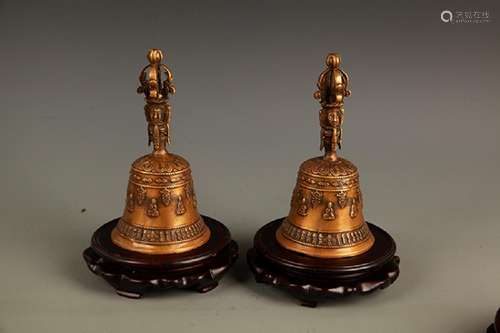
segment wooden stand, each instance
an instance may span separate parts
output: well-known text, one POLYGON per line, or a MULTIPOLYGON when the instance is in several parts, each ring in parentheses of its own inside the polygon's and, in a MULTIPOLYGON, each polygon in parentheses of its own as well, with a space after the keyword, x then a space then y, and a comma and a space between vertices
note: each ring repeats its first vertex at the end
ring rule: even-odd
POLYGON ((489 326, 487 330, 487 333, 499 333, 500 331, 500 309, 497 310, 499 311, 497 311, 494 323, 489 326))
POLYGON ((254 240, 254 247, 247 252, 247 260, 257 282, 269 284, 287 291, 300 300, 303 306, 315 307, 319 301, 351 294, 365 294, 380 289, 386 288, 396 280, 399 274, 399 257, 395 256, 396 244, 390 235, 373 224, 368 224, 375 238, 375 243, 369 251, 355 257, 336 259, 328 259, 311 257, 285 249, 276 240, 275 234, 283 219, 282 218, 267 224, 256 233, 254 240))
POLYGON ((119 295, 131 298, 140 298, 149 289, 167 289, 172 288, 189 289, 204 293, 213 289, 217 286, 220 279, 236 260, 238 256, 238 246, 231 238, 229 231, 223 224, 211 218, 203 216, 204 221, 211 231, 211 237, 207 243, 200 247, 186 253, 163 255, 150 255, 126 250, 119 247, 111 241, 111 232, 119 219, 115 219, 105 224, 96 231, 92 237, 91 246, 83 252, 83 256, 90 270, 105 279, 115 290, 119 295))

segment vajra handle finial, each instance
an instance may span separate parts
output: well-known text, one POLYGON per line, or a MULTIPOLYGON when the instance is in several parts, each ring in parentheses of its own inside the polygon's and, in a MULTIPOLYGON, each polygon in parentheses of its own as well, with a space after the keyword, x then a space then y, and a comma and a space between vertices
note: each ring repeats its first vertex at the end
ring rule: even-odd
POLYGON ((160 49, 149 49, 147 56, 149 63, 141 72, 139 76, 140 85, 137 89, 137 92, 145 95, 146 103, 144 108, 147 122, 148 122, 148 144, 153 143, 153 154, 167 154, 166 145, 170 143, 170 121, 171 109, 168 103, 170 94, 175 94, 175 87, 173 83, 173 76, 171 71, 166 65, 161 63, 163 55, 160 49))
POLYGON ((175 87, 173 83, 173 76, 171 70, 166 65, 161 63, 163 56, 162 51, 158 49, 149 49, 147 56, 149 63, 141 72, 139 77, 140 85, 137 90, 138 93, 143 93, 147 99, 168 99, 170 94, 175 94, 175 87), (163 75, 166 78, 162 81, 163 75))
POLYGON ((318 100, 321 105, 320 115, 321 137, 321 144, 320 149, 325 150, 324 159, 337 160, 336 150, 337 148, 341 149, 342 137, 342 130, 341 126, 343 121, 344 111, 344 98, 350 95, 350 90, 348 89, 349 81, 348 75, 343 71, 339 67, 341 60, 340 55, 336 53, 329 53, 326 59, 327 68, 320 74, 317 84, 318 89, 314 94, 314 98, 318 100))

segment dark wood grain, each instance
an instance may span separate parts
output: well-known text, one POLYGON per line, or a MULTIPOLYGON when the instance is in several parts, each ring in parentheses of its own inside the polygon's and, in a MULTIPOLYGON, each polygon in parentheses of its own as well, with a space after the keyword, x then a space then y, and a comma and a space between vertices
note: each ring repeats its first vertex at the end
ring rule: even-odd
POLYGON ((205 223, 211 230, 211 237, 207 243, 196 249, 180 254, 158 255, 150 255, 129 251, 116 246, 111 240, 110 234, 119 219, 114 219, 98 229, 92 237, 91 246, 84 251, 83 256, 90 270, 97 275, 105 279, 116 291, 120 295, 132 298, 141 298, 146 291, 153 289, 164 289, 175 288, 196 290, 203 293, 215 288, 224 274, 238 258, 238 246, 231 238, 229 231, 223 224, 209 217, 203 216, 205 223))
POLYGON ((306 306, 316 306, 318 301, 353 294, 365 294, 380 289, 386 288, 396 280, 399 274, 399 257, 395 256, 396 245, 392 237, 380 228, 372 224, 368 224, 375 238, 375 243, 369 251, 354 257, 338 259, 329 259, 312 257, 285 249, 276 241, 275 233, 283 219, 279 219, 265 225, 256 234, 254 240, 254 246, 247 254, 247 260, 257 282, 264 283, 283 289, 301 300, 302 304, 306 306))

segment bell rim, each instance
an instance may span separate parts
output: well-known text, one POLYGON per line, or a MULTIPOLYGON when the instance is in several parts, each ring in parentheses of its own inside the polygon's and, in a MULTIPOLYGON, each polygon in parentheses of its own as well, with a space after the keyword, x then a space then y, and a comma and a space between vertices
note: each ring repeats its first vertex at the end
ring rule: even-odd
POLYGON ((182 253, 158 254, 151 254, 138 252, 125 249, 115 244, 111 239, 111 234, 120 218, 120 216, 106 223, 97 229, 94 233, 91 240, 91 248, 95 251, 102 257, 125 264, 138 267, 153 266, 164 269, 173 269, 184 266, 188 261, 191 266, 197 262, 205 261, 212 256, 214 252, 220 251, 229 244, 232 240, 230 232, 224 224, 217 220, 207 216, 201 215, 206 225, 210 232, 210 236, 207 242, 196 248, 182 253), (117 259, 117 252, 119 255, 117 259))
POLYGON ((323 247, 313 247, 300 243, 288 238, 281 233, 279 229, 276 232, 276 237, 279 244, 288 250, 303 254, 312 257, 324 259, 340 259, 358 256, 370 250, 370 248, 374 245, 375 239, 371 232, 366 239, 352 246, 346 247, 329 248, 323 247), (289 245, 293 246, 293 250, 285 246, 289 245))
POLYGON ((154 255, 178 254, 190 251, 204 245, 211 237, 211 231, 207 226, 206 230, 197 237, 188 240, 171 242, 160 245, 156 245, 151 243, 135 241, 126 237, 117 230, 116 228, 112 230, 111 235, 112 242, 120 247, 133 252, 137 252, 145 254, 154 255), (130 249, 134 247, 134 251, 130 249))
POLYGON ((339 258, 332 258, 314 257, 287 249, 280 244, 275 237, 276 233, 282 222, 287 217, 283 217, 272 221, 265 225, 255 234, 254 241, 254 246, 260 253, 265 253, 267 259, 278 263, 286 261, 288 265, 298 271, 305 270, 309 271, 312 269, 316 270, 320 274, 334 274, 338 275, 347 274, 353 272, 360 275, 364 270, 369 271, 376 267, 382 266, 393 258, 396 252, 396 244, 393 238, 385 231, 381 228, 373 224, 366 222, 374 238, 374 243, 369 250, 361 254, 355 256, 339 258))

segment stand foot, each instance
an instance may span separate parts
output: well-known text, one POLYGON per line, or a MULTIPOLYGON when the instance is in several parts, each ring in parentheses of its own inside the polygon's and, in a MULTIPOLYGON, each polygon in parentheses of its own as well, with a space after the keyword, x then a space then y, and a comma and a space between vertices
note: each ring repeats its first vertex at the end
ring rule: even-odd
POLYGON ((257 283, 267 284, 281 289, 291 294, 300 301, 301 306, 316 307, 318 302, 328 299, 332 299, 353 294, 367 294, 379 289, 384 289, 391 285, 399 276, 399 257, 395 255, 396 247, 395 243, 391 236, 375 225, 368 224, 375 238, 375 243, 369 251, 355 257, 336 259, 328 259, 311 257, 285 249, 276 241, 275 234, 283 219, 278 219, 262 227, 256 234, 254 240, 254 247, 247 252, 247 261, 257 283))
POLYGON ((238 258, 238 246, 231 238, 228 230, 223 224, 213 219, 204 216, 205 223, 211 230, 211 238, 206 244, 194 250, 179 254, 163 255, 149 255, 125 250, 112 243, 110 234, 119 219, 116 219, 104 225, 94 233, 91 246, 83 252, 83 256, 90 271, 106 280, 115 290, 118 295, 133 299, 139 299, 148 291, 153 289, 164 290, 173 288, 193 290, 202 293, 206 293, 218 286, 218 282, 238 258))

